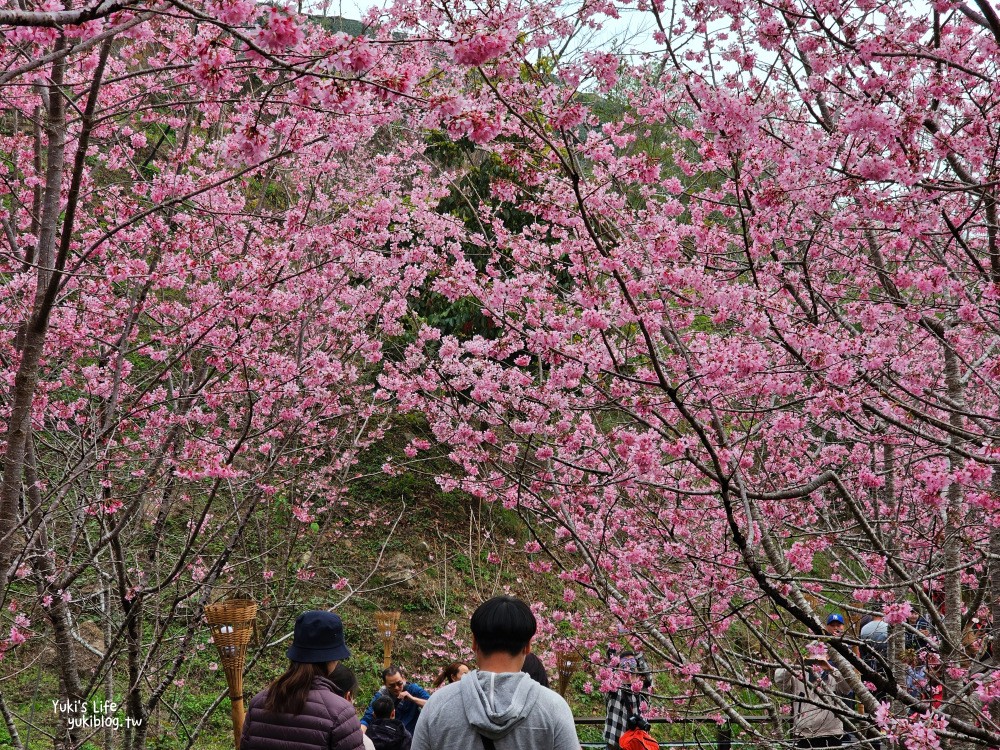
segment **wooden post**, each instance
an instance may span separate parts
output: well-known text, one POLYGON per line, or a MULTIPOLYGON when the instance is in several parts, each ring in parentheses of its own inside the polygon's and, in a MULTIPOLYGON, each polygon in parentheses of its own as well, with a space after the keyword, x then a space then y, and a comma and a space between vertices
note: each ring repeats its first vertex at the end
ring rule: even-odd
POLYGON ((392 651, 395 636, 401 614, 399 611, 384 611, 375 613, 375 621, 383 642, 383 668, 387 668, 391 665, 392 651))
POLYGON ((245 712, 243 690, 243 670, 247 649, 253 630, 253 624, 256 616, 257 604, 251 599, 233 599, 205 606, 205 615, 225 673, 229 690, 234 737, 234 747, 239 750, 245 712))
POLYGON ((569 682, 572 676, 579 668, 581 661, 579 653, 575 651, 557 651, 558 692, 564 697, 569 682))

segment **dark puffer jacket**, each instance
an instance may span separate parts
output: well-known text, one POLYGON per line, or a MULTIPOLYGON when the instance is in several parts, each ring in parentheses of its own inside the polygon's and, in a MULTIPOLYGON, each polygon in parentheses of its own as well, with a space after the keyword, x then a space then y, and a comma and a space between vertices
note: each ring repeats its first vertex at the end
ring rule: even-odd
POLYGON ((367 736, 372 742, 376 750, 410 750, 411 744, 411 736, 402 723, 395 719, 379 719, 375 718, 368 727, 367 736))
POLYGON ((265 711, 263 705, 268 691, 259 692, 250 702, 244 724, 241 742, 241 750, 364 750, 363 737, 360 724, 353 706, 336 693, 333 683, 324 677, 316 676, 302 713, 295 715, 265 711))

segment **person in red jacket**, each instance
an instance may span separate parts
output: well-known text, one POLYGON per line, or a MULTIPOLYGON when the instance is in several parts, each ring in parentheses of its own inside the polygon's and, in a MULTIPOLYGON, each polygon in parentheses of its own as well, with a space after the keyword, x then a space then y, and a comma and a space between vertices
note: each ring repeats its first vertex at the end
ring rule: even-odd
POLYGON ((286 653, 290 663, 285 672, 266 689, 255 696, 250 702, 241 737, 241 750, 364 750, 362 730, 353 705, 342 697, 329 677, 340 661, 351 656, 345 644, 342 620, 336 614, 324 611, 309 611, 300 615, 295 622, 293 643, 286 653))

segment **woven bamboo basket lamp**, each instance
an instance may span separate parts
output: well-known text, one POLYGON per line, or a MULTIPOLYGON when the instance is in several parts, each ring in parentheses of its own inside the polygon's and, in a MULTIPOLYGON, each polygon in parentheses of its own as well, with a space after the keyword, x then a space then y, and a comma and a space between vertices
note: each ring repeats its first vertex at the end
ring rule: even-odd
POLYGON ((399 611, 381 611, 374 614, 377 629, 382 637, 383 645, 383 654, 384 656, 383 667, 388 668, 391 664, 393 644, 399 621, 401 614, 399 611))
POLYGON ((557 651, 558 690, 560 695, 564 696, 570 680, 574 673, 579 670, 581 662, 581 658, 578 652, 574 650, 572 651, 557 651))
POLYGON ((224 670, 229 689, 235 748, 239 750, 245 712, 243 696, 243 672, 248 644, 252 635, 257 606, 255 601, 247 599, 232 599, 205 606, 205 615, 224 670))

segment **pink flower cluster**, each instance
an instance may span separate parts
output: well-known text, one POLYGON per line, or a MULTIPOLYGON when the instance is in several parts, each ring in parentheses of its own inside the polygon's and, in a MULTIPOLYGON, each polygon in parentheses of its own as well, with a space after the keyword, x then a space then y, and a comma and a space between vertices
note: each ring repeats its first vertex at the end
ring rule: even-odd
POLYGON ((272 6, 267 11, 263 25, 257 32, 256 41, 262 48, 270 52, 279 53, 295 47, 303 40, 304 36, 298 19, 289 11, 272 6))
POLYGON ((504 30, 478 33, 464 39, 454 42, 452 49, 453 60, 460 65, 473 67, 481 65, 499 56, 510 49, 514 36, 512 32, 504 30))

